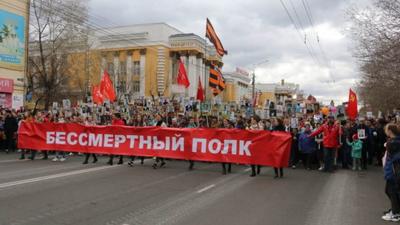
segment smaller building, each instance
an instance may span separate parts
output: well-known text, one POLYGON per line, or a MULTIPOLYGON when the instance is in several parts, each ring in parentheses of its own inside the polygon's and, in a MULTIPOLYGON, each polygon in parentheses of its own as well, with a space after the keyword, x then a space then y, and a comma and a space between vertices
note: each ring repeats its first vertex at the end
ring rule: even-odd
POLYGON ((26 69, 26 42, 28 34, 28 29, 27 22, 29 1, 23 0, 7 0, 4 4, 0 4, 0 106, 6 108, 11 108, 18 109, 23 106, 25 87, 24 85, 26 69))
POLYGON ((250 82, 251 80, 248 74, 242 72, 236 71, 234 72, 224 72, 223 75, 226 83, 226 87, 223 93, 223 101, 225 102, 234 103, 232 102, 237 103, 245 101, 251 99, 250 91, 251 87, 250 82))
POLYGON ((258 95, 257 102, 255 103, 258 108, 268 109, 270 113, 269 114, 273 116, 279 116, 290 115, 294 113, 298 113, 302 112, 303 102, 303 92, 298 84, 292 83, 287 83, 282 79, 280 83, 260 83, 255 85, 256 92, 258 95))

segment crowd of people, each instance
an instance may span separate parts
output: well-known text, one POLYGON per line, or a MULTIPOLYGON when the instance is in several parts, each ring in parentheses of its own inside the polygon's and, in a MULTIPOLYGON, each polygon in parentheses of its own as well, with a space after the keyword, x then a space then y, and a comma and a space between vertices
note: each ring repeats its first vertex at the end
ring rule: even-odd
MULTIPOLYGON (((161 104, 153 110, 143 105, 135 105, 127 108, 111 107, 92 108, 87 106, 67 110, 61 109, 54 109, 47 111, 10 110, 4 109, 0 111, 0 148, 7 152, 16 150, 18 126, 21 121, 41 123, 77 123, 87 125, 122 125, 138 127, 155 126, 181 128, 221 128, 251 130, 266 130, 274 132, 286 132, 291 134, 292 141, 289 164, 291 168, 295 169, 302 165, 307 170, 318 170, 323 172, 332 173, 339 168, 357 171, 367 170, 369 166, 383 166, 386 183, 386 193, 391 202, 392 208, 385 213, 381 219, 400 222, 400 126, 399 115, 390 115, 384 118, 360 118, 356 121, 340 119, 331 114, 324 116, 319 113, 268 118, 233 111, 224 116, 205 114, 186 107, 183 111, 170 109, 176 107, 168 104, 161 104)), ((64 151, 49 151, 41 151, 44 160, 49 159, 49 152, 54 154, 53 161, 65 161, 67 156, 64 151)), ((166 160, 161 158, 154 158, 153 169, 161 168, 166 165, 166 160)), ((261 165, 251 165, 251 177, 261 173, 261 165)), ((114 156, 118 158, 118 164, 124 164, 123 156, 109 155, 108 164, 113 165, 114 156)), ((231 163, 222 163, 222 174, 231 173, 231 163)), ((282 178, 284 174, 284 168, 274 168, 275 178, 282 178)), ((91 155, 94 163, 98 161, 96 154, 85 154, 84 164, 88 163, 91 155)), ((34 161, 37 151, 31 150, 28 158, 34 161)), ((30 150, 22 149, 20 159, 25 159, 25 154, 30 150)), ((133 167, 135 158, 133 155, 129 160, 128 165, 133 167)), ((194 169, 195 161, 189 161, 189 170, 194 169)), ((142 165, 145 158, 139 157, 142 165)))

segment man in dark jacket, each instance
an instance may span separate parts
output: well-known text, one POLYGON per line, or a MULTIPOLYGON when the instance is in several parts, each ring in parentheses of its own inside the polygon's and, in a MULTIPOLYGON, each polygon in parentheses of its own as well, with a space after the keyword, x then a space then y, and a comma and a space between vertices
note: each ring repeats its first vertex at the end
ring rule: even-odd
POLYGON ((399 194, 400 162, 400 131, 395 124, 390 124, 386 127, 385 132, 389 138, 388 142, 386 144, 386 148, 387 148, 384 166, 384 176, 386 183, 385 192, 389 199, 391 204, 391 208, 382 218, 383 220, 396 222, 400 221, 400 199, 399 194))
POLYGON ((384 126, 385 128, 386 123, 385 119, 379 119, 378 121, 377 129, 377 134, 376 153, 376 158, 377 164, 378 166, 382 166, 382 158, 384 154, 385 150, 384 143, 385 145, 386 139, 386 135, 384 131, 384 126))
POLYGON ((7 148, 6 152, 12 151, 15 150, 15 143, 16 133, 18 129, 18 123, 17 119, 13 113, 9 110, 7 110, 4 125, 4 130, 6 138, 7 148))
POLYGON ((359 130, 364 130, 363 132, 365 135, 365 137, 359 139, 363 140, 361 141, 363 142, 362 155, 361 161, 362 169, 366 170, 367 169, 368 161, 368 153, 370 146, 370 141, 369 141, 371 137, 369 136, 370 130, 368 126, 366 124, 365 120, 361 120, 359 125, 357 127, 357 133, 361 131, 359 130))

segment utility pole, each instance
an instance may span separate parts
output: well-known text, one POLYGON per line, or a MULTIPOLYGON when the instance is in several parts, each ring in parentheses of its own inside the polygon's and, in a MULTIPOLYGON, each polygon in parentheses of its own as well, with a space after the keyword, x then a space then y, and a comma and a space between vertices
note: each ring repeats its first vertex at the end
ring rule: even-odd
POLYGON ((255 72, 253 69, 252 78, 252 98, 254 101, 255 95, 255 72))
POLYGON ((264 60, 258 63, 253 64, 252 79, 252 100, 254 101, 256 95, 255 90, 255 70, 257 67, 258 66, 266 63, 270 61, 267 59, 264 60))

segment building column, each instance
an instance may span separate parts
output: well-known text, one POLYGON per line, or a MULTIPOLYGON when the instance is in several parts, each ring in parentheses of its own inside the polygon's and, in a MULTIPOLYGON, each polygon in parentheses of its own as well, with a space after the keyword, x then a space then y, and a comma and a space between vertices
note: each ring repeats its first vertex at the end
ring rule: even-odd
POLYGON ((100 78, 100 80, 102 75, 103 75, 106 68, 107 67, 106 54, 101 54, 101 71, 100 78))
POLYGON ((140 97, 144 97, 145 95, 145 75, 146 57, 146 49, 141 49, 140 52, 140 93, 139 91, 140 97))
POLYGON ((168 82, 169 92, 169 96, 172 96, 173 92, 173 87, 172 89, 173 81, 173 63, 175 55, 175 54, 170 52, 169 59, 169 69, 168 78, 169 76, 168 82))
MULTIPOLYGON (((201 82, 201 83, 204 90, 205 84, 204 73, 205 73, 204 69, 203 60, 200 54, 198 54, 197 57, 197 67, 196 65, 198 72, 196 76, 196 81, 197 83, 200 78, 201 82)), ((198 86, 194 87, 196 88, 196 96, 197 94, 197 90, 198 86)))
POLYGON ((196 78, 197 72, 197 60, 196 55, 192 54, 190 54, 188 58, 188 76, 190 84, 189 90, 188 93, 188 97, 196 97, 197 85, 198 80, 196 78))
POLYGON ((115 52, 114 55, 113 61, 114 67, 114 88, 116 88, 117 92, 117 96, 119 93, 118 94, 119 90, 119 52, 115 52))
POLYGON ((127 93, 131 93, 132 87, 132 55, 133 53, 130 49, 127 53, 126 72, 126 89, 127 93))

